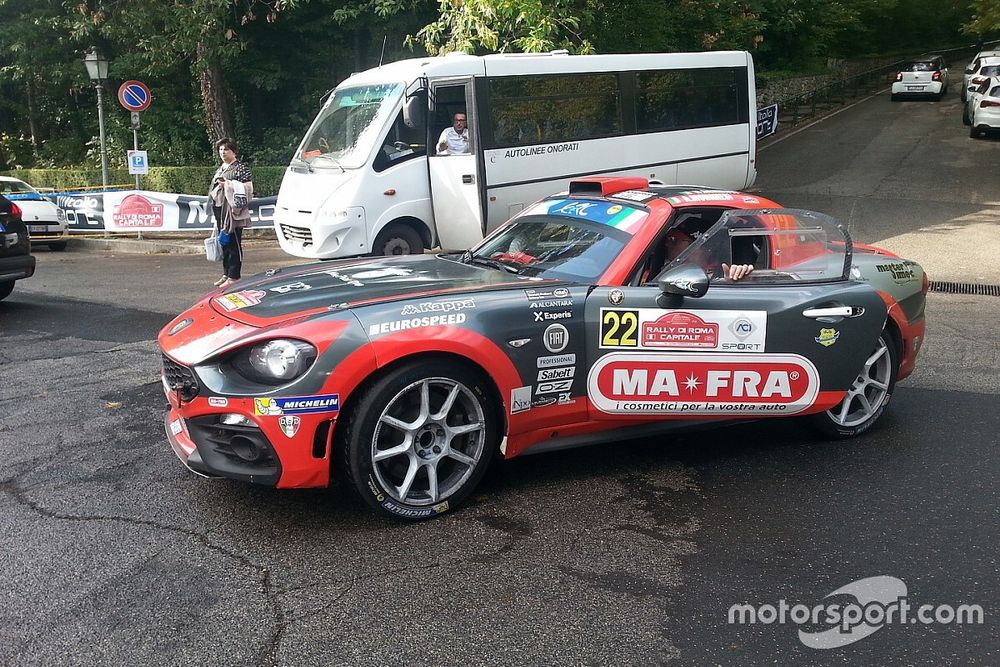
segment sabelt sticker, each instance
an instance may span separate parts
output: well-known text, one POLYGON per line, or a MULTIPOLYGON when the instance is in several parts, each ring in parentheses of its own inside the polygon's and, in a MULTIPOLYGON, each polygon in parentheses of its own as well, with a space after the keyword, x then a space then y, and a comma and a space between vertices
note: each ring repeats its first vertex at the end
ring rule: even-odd
POLYGON ((245 290, 216 297, 215 302, 221 307, 228 312, 244 308, 258 304, 266 295, 265 291, 257 290, 245 290))
POLYGON ((670 354, 618 352, 605 355, 590 370, 587 387, 588 395, 595 408, 609 414, 757 415, 772 414, 791 415, 802 411, 814 404, 819 390, 819 375, 813 364, 804 357, 792 354, 751 354, 722 356, 700 353, 670 354))

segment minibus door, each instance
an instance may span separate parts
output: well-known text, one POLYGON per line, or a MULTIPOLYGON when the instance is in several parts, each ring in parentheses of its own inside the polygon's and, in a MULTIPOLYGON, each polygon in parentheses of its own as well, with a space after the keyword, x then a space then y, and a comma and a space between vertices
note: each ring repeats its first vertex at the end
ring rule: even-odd
POLYGON ((428 126, 428 156, 431 196, 436 227, 440 246, 448 250, 466 250, 483 238, 483 209, 481 199, 481 173, 479 163, 478 126, 472 92, 472 78, 434 82, 429 95, 430 116, 428 126), (454 131, 457 115, 460 120, 464 114, 467 131, 467 141, 461 141, 459 132, 454 131), (449 129, 453 131, 449 133, 453 141, 449 148, 441 149, 439 143, 449 129))

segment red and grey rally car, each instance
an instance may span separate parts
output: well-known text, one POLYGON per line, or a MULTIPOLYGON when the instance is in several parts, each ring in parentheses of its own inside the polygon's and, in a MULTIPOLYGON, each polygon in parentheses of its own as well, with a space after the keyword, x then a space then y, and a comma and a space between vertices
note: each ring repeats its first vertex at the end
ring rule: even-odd
POLYGON ((327 486, 333 475, 344 475, 371 506, 403 520, 428 518, 457 507, 475 488, 492 459, 660 433, 682 426, 748 418, 805 416, 830 437, 850 437, 871 428, 884 412, 896 382, 911 373, 923 338, 927 279, 920 266, 881 249, 854 244, 842 224, 822 214, 788 209, 761 197, 734 192, 650 184, 639 177, 574 180, 568 191, 531 205, 472 249, 463 253, 341 260, 266 272, 209 294, 162 329, 163 383, 170 405, 165 426, 172 449, 192 472, 287 488, 327 486), (750 275, 731 281, 727 267, 752 264, 750 275), (678 234, 691 243, 676 253, 678 234))

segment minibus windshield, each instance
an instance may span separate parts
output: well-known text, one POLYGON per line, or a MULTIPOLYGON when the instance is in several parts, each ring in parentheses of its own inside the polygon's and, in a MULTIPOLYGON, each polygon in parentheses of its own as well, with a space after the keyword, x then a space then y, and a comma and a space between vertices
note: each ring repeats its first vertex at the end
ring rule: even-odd
POLYGON ((302 161, 314 168, 361 168, 366 162, 379 134, 389 120, 403 91, 403 83, 382 83, 338 89, 319 114, 302 143, 296 155, 296 161, 302 161))

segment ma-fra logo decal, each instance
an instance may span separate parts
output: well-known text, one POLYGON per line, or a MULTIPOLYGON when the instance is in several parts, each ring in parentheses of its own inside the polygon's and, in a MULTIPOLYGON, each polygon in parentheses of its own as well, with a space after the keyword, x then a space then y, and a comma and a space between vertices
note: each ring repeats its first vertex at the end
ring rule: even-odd
POLYGON ((605 355, 589 371, 587 383, 588 395, 596 409, 609 414, 755 415, 776 414, 790 415, 803 411, 815 402, 820 383, 818 371, 807 358, 792 354, 764 354, 722 355, 699 353, 651 353, 617 352, 605 355))

